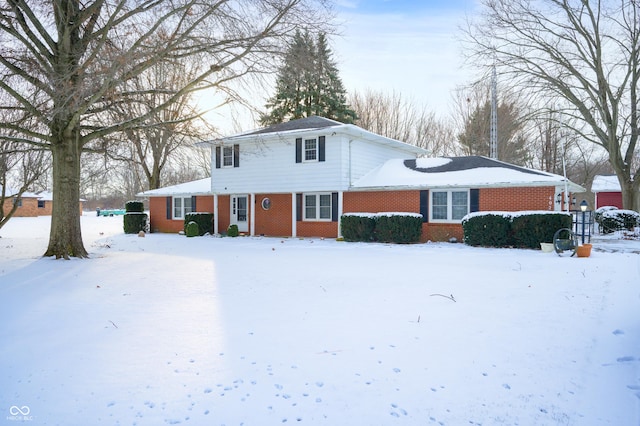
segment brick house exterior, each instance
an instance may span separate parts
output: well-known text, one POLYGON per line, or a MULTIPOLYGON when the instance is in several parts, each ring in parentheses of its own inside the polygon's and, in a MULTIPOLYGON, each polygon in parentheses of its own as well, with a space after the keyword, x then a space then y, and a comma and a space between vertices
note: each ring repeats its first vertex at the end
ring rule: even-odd
POLYGON ((340 236, 340 217, 347 213, 409 212, 423 214, 422 240, 445 241, 452 237, 462 239, 461 217, 467 213, 481 211, 559 210, 564 207, 555 202, 561 194, 585 190, 557 175, 525 168, 482 157, 419 158, 427 154, 424 150, 368 132, 360 128, 317 117, 310 117, 219 140, 207 142, 212 152, 212 175, 208 183, 204 180, 140 193, 149 200, 152 231, 175 232, 184 229, 180 208, 196 206, 195 211, 214 212, 214 233, 224 233, 231 224, 236 224, 241 232, 249 235, 315 237, 334 238, 340 236))

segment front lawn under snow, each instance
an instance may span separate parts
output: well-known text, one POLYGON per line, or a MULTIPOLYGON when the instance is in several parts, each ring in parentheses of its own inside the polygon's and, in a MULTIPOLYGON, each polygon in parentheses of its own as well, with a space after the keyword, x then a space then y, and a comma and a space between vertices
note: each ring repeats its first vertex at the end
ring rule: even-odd
POLYGON ((410 425, 639 425, 640 413, 640 255, 628 251, 602 252, 596 242, 590 258, 570 258, 533 250, 475 248, 449 243, 402 245, 351 243, 314 239, 184 237, 170 234, 123 235, 121 217, 101 217, 83 216, 83 233, 91 259, 64 261, 38 257, 46 250, 49 218, 13 218, 0 232, 0 423, 44 425, 410 425))

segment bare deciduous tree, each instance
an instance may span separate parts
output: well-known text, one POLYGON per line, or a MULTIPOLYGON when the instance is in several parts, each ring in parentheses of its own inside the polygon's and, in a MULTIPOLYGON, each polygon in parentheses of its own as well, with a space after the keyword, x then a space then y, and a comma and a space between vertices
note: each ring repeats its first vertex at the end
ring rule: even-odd
POLYGON ((480 20, 470 22, 466 31, 469 56, 475 63, 486 66, 496 64, 502 75, 523 93, 536 96, 541 105, 562 105, 562 111, 567 117, 564 121, 566 126, 574 125, 572 130, 583 139, 604 149, 621 185, 625 208, 640 210, 640 166, 638 159, 640 60, 640 3, 636 0, 589 1, 583 0, 485 0, 480 20))
POLYGON ((363 93, 355 92, 349 96, 348 101, 359 117, 355 123, 359 126, 374 133, 424 148, 430 151, 431 155, 451 155, 455 151, 454 142, 454 133, 451 125, 437 118, 435 114, 424 106, 418 106, 412 101, 395 92, 388 94, 378 91, 368 90, 363 93))
POLYGON ((201 0, 45 0, 37 2, 4 1, 0 7, 0 88, 16 101, 19 109, 38 121, 38 126, 29 128, 0 122, 0 130, 15 130, 19 135, 5 139, 33 144, 50 150, 52 154, 54 204, 49 244, 44 256, 66 257, 87 257, 81 236, 80 215, 77 206, 80 193, 81 155, 84 150, 100 148, 102 139, 142 124, 153 115, 166 110, 188 93, 207 88, 223 89, 228 82, 252 72, 263 70, 280 47, 281 38, 302 26, 319 26, 327 22, 323 0, 257 0, 253 1, 201 0), (108 110, 135 100, 140 94, 132 83, 155 64, 187 61, 195 56, 202 59, 198 73, 151 111, 116 122, 109 120, 108 110))

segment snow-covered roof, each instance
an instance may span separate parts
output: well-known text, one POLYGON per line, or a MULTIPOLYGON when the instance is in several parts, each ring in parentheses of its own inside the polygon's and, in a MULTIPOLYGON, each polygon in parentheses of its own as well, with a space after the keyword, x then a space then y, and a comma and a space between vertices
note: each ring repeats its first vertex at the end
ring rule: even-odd
MULTIPOLYGON (((557 186, 564 185, 565 180, 563 176, 522 167, 479 156, 451 157, 421 158, 414 160, 391 159, 364 176, 353 184, 353 188, 367 189, 394 188, 398 189, 421 188, 471 187, 544 186, 557 186)), ((568 187, 571 192, 582 192, 586 189, 568 180, 568 187)))
POLYGON ((621 188, 617 176, 613 175, 595 175, 592 185, 592 192, 596 193, 601 192, 620 192, 621 188))
POLYGON ((211 177, 202 179, 152 190, 141 192, 135 195, 138 197, 173 196, 178 195, 206 195, 211 194, 211 177))

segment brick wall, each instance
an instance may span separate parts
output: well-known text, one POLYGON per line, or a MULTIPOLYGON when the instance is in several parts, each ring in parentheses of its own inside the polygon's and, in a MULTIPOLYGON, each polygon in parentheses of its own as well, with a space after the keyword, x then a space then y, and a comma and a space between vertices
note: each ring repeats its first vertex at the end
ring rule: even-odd
POLYGON ((302 237, 313 237, 336 238, 338 235, 338 222, 318 222, 302 221, 298 221, 296 226, 297 228, 297 236, 302 237))
MULTIPOLYGON (((20 207, 18 207, 13 216, 16 217, 35 217, 39 215, 37 203, 37 198, 22 198, 20 207)), ((10 198, 5 200, 5 210, 6 212, 10 211, 13 207, 13 200, 14 199, 10 198)))
POLYGON ((343 198, 343 208, 344 212, 365 212, 369 213, 388 212, 410 212, 419 213, 420 203, 419 197, 420 191, 416 190, 410 191, 383 191, 361 192, 345 192, 343 198))
MULTIPOLYGON (((184 230, 184 219, 167 219, 166 209, 167 197, 150 197, 149 201, 150 221, 150 228, 152 232, 157 232, 176 233, 184 230)), ((196 210, 199 212, 213 212, 213 196, 196 196, 196 210)))
POLYGON ((553 210, 554 206, 554 197, 555 189, 552 187, 523 187, 521 188, 489 188, 481 189, 479 198, 480 204, 480 211, 510 211, 533 210, 553 210))
POLYGON ((273 236, 292 236, 292 196, 289 194, 260 194, 255 196, 255 204, 254 208, 255 214, 255 233, 258 235, 273 236), (267 197, 271 202, 271 206, 268 210, 264 210, 262 206, 262 201, 267 197))

